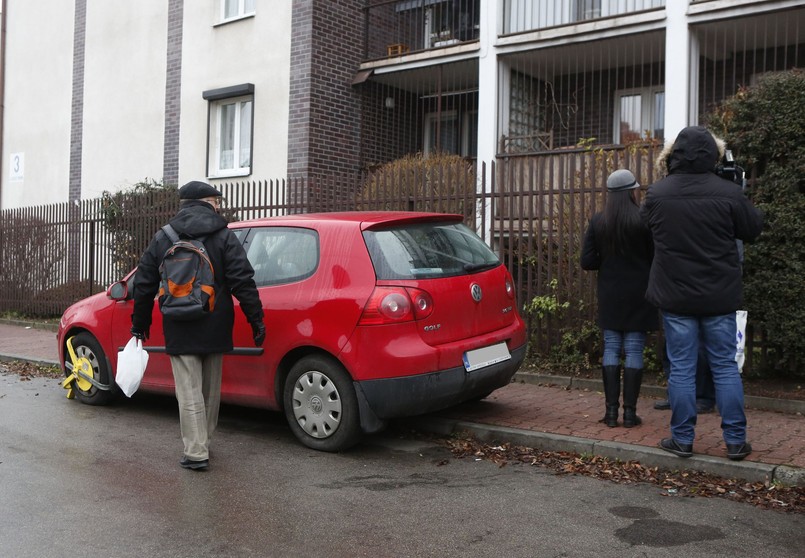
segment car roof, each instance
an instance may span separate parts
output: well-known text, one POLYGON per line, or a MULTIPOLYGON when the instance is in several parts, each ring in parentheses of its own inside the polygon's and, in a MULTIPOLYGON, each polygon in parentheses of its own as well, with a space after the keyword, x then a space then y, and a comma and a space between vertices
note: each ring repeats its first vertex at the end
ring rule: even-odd
POLYGON ((445 221, 454 223, 463 221, 462 215, 424 212, 390 211, 352 211, 350 212, 338 212, 295 214, 243 221, 230 223, 230 228, 241 228, 257 226, 276 226, 284 224, 298 226, 310 225, 323 222, 336 223, 359 223, 362 230, 381 225, 405 224, 416 222, 422 222, 445 221))

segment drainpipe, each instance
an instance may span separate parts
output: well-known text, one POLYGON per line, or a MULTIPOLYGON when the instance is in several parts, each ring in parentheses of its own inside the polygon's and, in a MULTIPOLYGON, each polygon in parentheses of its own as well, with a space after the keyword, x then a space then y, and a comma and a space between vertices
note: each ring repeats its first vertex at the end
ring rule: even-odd
MULTIPOLYGON (((4 157, 3 147, 4 121, 5 76, 6 44, 6 10, 7 12, 6 0, 2 0, 0 7, 2 14, 0 14, 0 157, 4 157)), ((2 186, 3 182, 2 169, 2 162, 0 159, 0 209, 2 209, 2 186)))

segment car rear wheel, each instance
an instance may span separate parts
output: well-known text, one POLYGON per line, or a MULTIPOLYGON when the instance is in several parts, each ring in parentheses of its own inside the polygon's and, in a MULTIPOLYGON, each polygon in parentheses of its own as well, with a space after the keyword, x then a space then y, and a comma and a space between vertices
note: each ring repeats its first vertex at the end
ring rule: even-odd
POLYGON ((283 400, 286 418, 294 435, 305 445, 316 450, 335 452, 347 449, 359 441, 361 432, 357 400, 351 378, 341 365, 329 358, 320 356, 310 356, 302 359, 293 366, 284 385, 283 400))
POLYGON ((91 405, 107 405, 115 399, 118 391, 111 374, 109 364, 105 354, 98 341, 90 334, 85 331, 67 339, 72 346, 75 360, 66 347, 65 352, 65 375, 69 377, 72 373, 68 363, 74 368, 78 367, 83 373, 99 384, 110 387, 109 391, 102 389, 83 378, 75 379, 71 385, 76 398, 83 403, 91 405))

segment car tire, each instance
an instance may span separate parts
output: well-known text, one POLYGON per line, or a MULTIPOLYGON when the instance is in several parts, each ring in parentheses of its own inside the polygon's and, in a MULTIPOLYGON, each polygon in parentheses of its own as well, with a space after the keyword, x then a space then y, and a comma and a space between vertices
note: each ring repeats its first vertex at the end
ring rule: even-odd
POLYGON ((284 384, 283 397, 285 415, 293 434, 306 446, 320 451, 335 452, 347 449, 359 441, 361 434, 358 404, 352 379, 343 367, 332 359, 321 356, 308 356, 297 362, 292 368, 284 384))
MULTIPOLYGON (((91 384, 86 390, 80 388, 78 381, 74 381, 72 385, 76 399, 85 404, 99 406, 108 404, 114 401, 117 397, 119 390, 113 379, 110 369, 109 362, 99 342, 90 334, 85 331, 72 337, 72 346, 77 358, 87 360, 92 368, 93 376, 100 384, 111 385, 111 390, 102 390, 91 384)), ((65 361, 69 362, 71 357, 65 347, 65 361)), ((65 365, 65 375, 69 376, 71 372, 65 365)))

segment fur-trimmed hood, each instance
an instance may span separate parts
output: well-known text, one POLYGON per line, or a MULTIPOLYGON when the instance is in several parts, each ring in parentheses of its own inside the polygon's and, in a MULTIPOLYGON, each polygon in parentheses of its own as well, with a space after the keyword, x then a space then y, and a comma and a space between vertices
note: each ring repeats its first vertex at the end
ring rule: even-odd
POLYGON ((673 142, 669 141, 665 143, 663 149, 655 160, 655 173, 660 177, 677 172, 686 173, 711 171, 723 157, 726 150, 726 142, 722 139, 703 127, 689 127, 682 130, 673 142), (711 141, 715 143, 715 150, 716 158, 711 165, 709 161, 712 149, 711 141))

